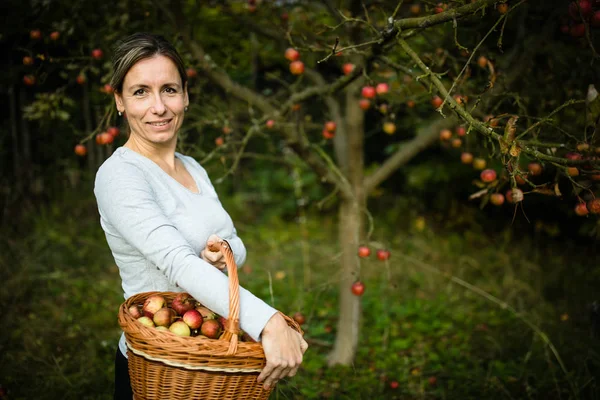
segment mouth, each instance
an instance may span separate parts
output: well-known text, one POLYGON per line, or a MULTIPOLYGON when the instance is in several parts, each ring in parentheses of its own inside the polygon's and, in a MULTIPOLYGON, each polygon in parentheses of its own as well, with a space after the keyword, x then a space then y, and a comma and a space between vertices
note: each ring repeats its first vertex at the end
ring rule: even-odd
POLYGON ((168 124, 173 120, 171 119, 165 119, 163 120, 149 122, 146 123, 154 127, 160 127, 164 126, 168 124))

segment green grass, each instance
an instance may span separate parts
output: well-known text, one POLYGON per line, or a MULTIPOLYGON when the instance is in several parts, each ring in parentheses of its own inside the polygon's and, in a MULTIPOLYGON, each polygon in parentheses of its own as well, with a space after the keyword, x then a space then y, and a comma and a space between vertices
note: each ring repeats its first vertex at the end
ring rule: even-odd
MULTIPOLYGON (((600 278, 591 249, 552 241, 543 245, 527 238, 514 239, 509 232, 488 238, 474 225, 453 233, 434 222, 436 216, 427 216, 429 223, 421 232, 412 227, 413 218, 407 216, 402 224, 393 224, 389 215, 375 215, 373 246, 386 246, 393 254, 388 263, 376 260, 374 256, 361 261, 361 276, 367 288, 362 300, 363 314, 358 353, 352 366, 327 368, 326 357, 335 340, 339 260, 335 220, 329 216, 311 216, 304 225, 273 218, 257 224, 240 216, 235 219, 250 254, 239 278, 244 286, 289 315, 301 310, 308 318, 304 327, 310 347, 299 375, 278 385, 272 399, 599 399, 600 351, 598 340, 590 339, 588 315, 583 305, 593 297, 600 278), (396 390, 389 387, 392 381, 399 382, 396 390)), ((17 239, 6 228, 0 241, 0 279, 3 283, 0 305, 4 312, 0 348, 0 383, 9 389, 10 399, 110 399, 112 391, 113 359, 120 331, 115 316, 122 299, 120 279, 98 223, 93 199, 84 201, 67 192, 60 206, 38 209, 31 232, 17 239)))

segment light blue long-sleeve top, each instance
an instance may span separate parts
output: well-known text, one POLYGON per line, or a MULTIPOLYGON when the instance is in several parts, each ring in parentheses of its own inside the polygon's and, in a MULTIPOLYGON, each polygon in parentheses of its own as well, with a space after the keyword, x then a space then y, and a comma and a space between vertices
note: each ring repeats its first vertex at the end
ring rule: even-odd
MULTIPOLYGON (((227 276, 199 257, 210 234, 215 234, 229 242, 238 266, 242 265, 246 257, 245 246, 237 234, 231 218, 221 205, 216 192, 204 168, 192 158, 176 152, 175 156, 180 160, 194 179, 200 193, 194 193, 179 183, 148 158, 126 147, 119 147, 102 165, 97 172, 94 190, 100 215, 100 221, 121 276, 125 299, 135 294, 148 291, 186 291, 203 304, 220 315, 227 316, 229 305, 227 276)), ((260 335, 264 327, 276 310, 246 290, 240 288, 240 327, 256 340, 260 340, 260 335)), ((123 334, 118 345, 121 351, 126 356, 126 342, 123 334)))

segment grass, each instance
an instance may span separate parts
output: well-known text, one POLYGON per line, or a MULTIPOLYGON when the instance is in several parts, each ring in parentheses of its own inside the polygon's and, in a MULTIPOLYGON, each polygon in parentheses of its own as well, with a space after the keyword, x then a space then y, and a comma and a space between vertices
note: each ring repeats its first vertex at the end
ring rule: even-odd
MULTIPOLYGON (((483 235, 475 225, 451 232, 439 224, 437 216, 426 216, 427 224, 414 226, 415 217, 408 217, 403 224, 394 224, 389 215, 376 215, 372 247, 383 246, 390 249, 393 257, 386 263, 373 257, 361 260, 361 276, 367 288, 362 300, 363 314, 358 352, 353 366, 327 368, 326 355, 335 340, 339 258, 333 217, 312 215, 302 224, 272 218, 258 224, 239 216, 237 227, 250 253, 240 278, 243 285, 289 315, 301 310, 306 316, 305 332, 310 347, 299 375, 278 385, 272 399, 600 399, 600 346, 589 335, 589 316, 584 304, 593 299, 600 277, 595 250, 567 243, 549 242, 543 245, 527 237, 514 238, 509 230, 494 236, 483 235)), ((0 348, 0 384, 8 388, 11 399, 111 399, 114 354, 120 333, 115 314, 122 299, 119 275, 107 247, 97 219, 93 199, 83 200, 73 192, 68 192, 58 205, 37 210, 31 232, 18 238, 5 227, 0 242, 0 279, 3 283, 0 305, 4 312, 0 348)))

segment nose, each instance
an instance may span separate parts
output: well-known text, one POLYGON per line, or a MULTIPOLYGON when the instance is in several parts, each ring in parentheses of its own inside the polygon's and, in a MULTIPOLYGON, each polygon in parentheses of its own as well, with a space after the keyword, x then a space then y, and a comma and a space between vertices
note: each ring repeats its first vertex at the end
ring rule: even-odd
POLYGON ((160 93, 159 93, 154 96, 154 103, 151 108, 151 112, 156 113, 154 114, 160 115, 164 114, 166 110, 166 108, 160 93))

